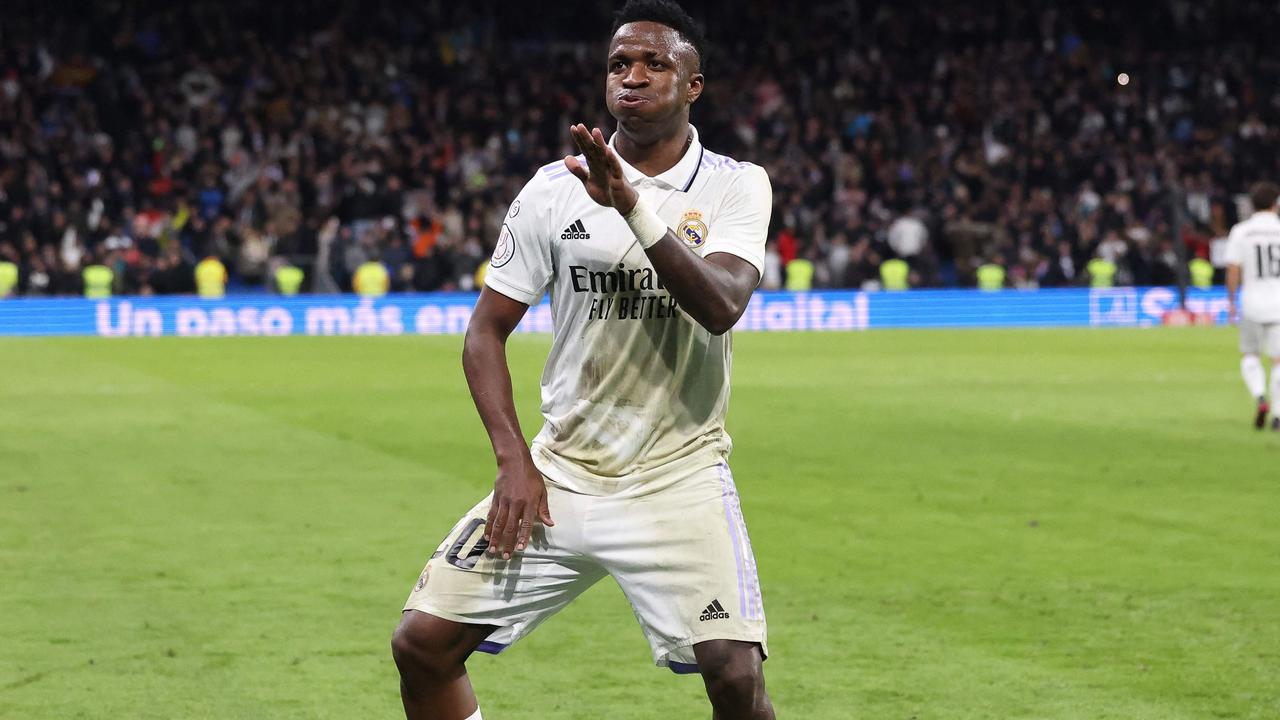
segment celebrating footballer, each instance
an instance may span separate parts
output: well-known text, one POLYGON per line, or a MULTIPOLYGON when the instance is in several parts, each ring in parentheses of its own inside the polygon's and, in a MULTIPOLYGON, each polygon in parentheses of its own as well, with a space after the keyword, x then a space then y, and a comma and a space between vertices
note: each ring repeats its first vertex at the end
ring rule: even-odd
POLYGON ((605 62, 605 101, 618 126, 612 136, 580 124, 567 129, 581 153, 537 170, 509 208, 465 341, 463 365, 472 395, 491 442, 498 469, 493 492, 464 514, 432 554, 409 597, 392 643, 407 717, 474 720, 482 715, 464 666, 473 651, 499 653, 524 637, 597 581, 611 575, 630 601, 657 665, 702 676, 715 719, 774 718, 761 667, 768 654, 760 583, 728 458, 732 443, 724 427, 729 395, 733 328, 761 278, 771 206, 771 186, 763 168, 714 153, 703 146, 689 115, 704 89, 702 31, 679 6, 667 0, 632 0, 618 13, 605 62), (506 338, 546 293, 550 298, 554 337, 541 382, 543 427, 527 445, 516 417, 505 351, 506 338))

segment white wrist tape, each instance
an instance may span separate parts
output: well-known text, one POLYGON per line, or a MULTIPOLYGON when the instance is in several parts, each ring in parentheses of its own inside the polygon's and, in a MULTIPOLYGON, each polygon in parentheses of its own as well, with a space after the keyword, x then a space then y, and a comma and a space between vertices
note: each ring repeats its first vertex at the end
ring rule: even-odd
POLYGON ((652 210, 645 203, 643 199, 639 199, 631 212, 624 216, 625 221, 643 249, 648 249, 657 243, 668 232, 668 228, 664 221, 652 210))

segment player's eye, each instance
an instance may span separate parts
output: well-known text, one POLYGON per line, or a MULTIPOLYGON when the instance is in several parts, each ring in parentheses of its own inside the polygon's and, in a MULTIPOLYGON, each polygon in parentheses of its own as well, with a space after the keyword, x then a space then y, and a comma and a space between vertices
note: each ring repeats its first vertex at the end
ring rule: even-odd
POLYGON ((621 61, 616 60, 609 63, 609 71, 616 72, 620 70, 625 67, 625 63, 621 61))
POLYGON ((649 63, 649 68, 652 70, 660 70, 665 66, 662 62, 654 60, 649 63))

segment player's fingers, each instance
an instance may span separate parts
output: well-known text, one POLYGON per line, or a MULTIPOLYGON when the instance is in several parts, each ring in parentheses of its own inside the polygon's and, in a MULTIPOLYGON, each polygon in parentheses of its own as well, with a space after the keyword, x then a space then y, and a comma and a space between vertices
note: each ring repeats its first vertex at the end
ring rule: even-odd
POLYGON ((587 177, 591 174, 590 170, 595 170, 601 168, 601 161, 595 154, 595 150, 590 143, 584 140, 580 137, 575 137, 575 142, 579 150, 586 159, 587 167, 585 168, 587 177))
POLYGON ((490 540, 492 536, 492 528, 496 518, 499 505, 499 500, 495 497, 490 504, 485 523, 482 537, 486 540, 490 540))
POLYGON ((506 503, 495 499, 490 511, 490 516, 486 523, 485 536, 489 541, 488 554, 493 555, 498 555, 502 533, 505 528, 505 522, 507 514, 506 503))
POLYGON ((573 134, 575 141, 581 152, 585 155, 589 165, 593 167, 598 167, 604 164, 605 158, 603 151, 605 144, 597 141, 592 132, 586 129, 585 125, 580 124, 575 127, 573 134))
POLYGON ((616 153, 612 148, 606 146, 605 150, 607 163, 610 175, 617 177, 622 177, 623 173, 621 165, 616 153))
POLYGON ((527 547, 531 534, 533 525, 533 521, 537 508, 532 502, 525 507, 524 512, 520 515, 515 549, 517 551, 523 551, 527 547))
POLYGON ((494 531, 492 536, 490 548, 493 554, 500 557, 503 553, 505 537, 511 524, 510 515, 510 503, 504 503, 495 522, 494 531))
POLYGON ((599 128, 595 128, 591 131, 590 138, 592 147, 598 159, 604 164, 608 164, 608 155, 609 147, 607 142, 599 128))
POLYGON ((500 550, 503 560, 509 559, 515 546, 515 540, 519 525, 519 521, 523 511, 523 503, 513 503, 508 506, 508 512, 501 535, 500 550))
POLYGON ((597 149, 590 132, 583 124, 577 124, 572 130, 572 135, 576 145, 589 161, 597 154, 597 149))
POLYGON ((548 494, 544 491, 538 503, 538 520, 546 526, 553 526, 556 524, 551 517, 549 510, 548 494))
POLYGON ((584 182, 589 181, 589 172, 575 156, 566 156, 564 159, 564 165, 574 176, 584 182))
POLYGON ((598 128, 593 128, 591 135, 593 142, 602 152, 608 148, 607 140, 604 137, 602 131, 598 128))

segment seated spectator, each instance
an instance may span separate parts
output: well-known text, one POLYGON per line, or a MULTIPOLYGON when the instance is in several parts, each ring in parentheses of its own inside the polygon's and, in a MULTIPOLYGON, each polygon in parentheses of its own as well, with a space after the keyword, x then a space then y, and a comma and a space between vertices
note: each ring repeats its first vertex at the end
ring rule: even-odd
MULTIPOLYGON (((331 0, 283 4, 19 4, 6 10, 0 71, 0 240, 16 251, 20 294, 78 294, 91 257, 111 258, 112 285, 122 292, 190 293, 194 259, 217 255, 237 288, 269 287, 278 260, 306 266, 312 292, 350 291, 353 273, 374 251, 388 260, 394 289, 470 289, 515 194, 539 167, 566 154, 568 124, 599 117, 599 49, 554 13, 514 21, 455 4, 368 2, 354 18, 331 0)), ((750 1, 735 6, 736 23, 709 26, 717 67, 691 117, 708 148, 767 168, 774 190, 773 225, 761 288, 779 288, 788 263, 799 257, 814 262, 814 283, 853 288, 878 283, 882 257, 904 259, 912 286, 972 285, 977 262, 996 255, 1018 287, 1081 285, 1086 261, 1098 255, 1115 265, 1112 283, 1176 283, 1178 242, 1194 257, 1238 219, 1236 196, 1255 180, 1273 174, 1280 151, 1280 81, 1271 52, 1256 41, 1280 32, 1280 15, 1268 4, 1033 2, 1002 7, 999 22, 976 22, 972 3, 945 7, 819 2, 803 14, 777 3, 750 1)), ((607 27, 607 12, 593 6, 578 22, 607 27)))

